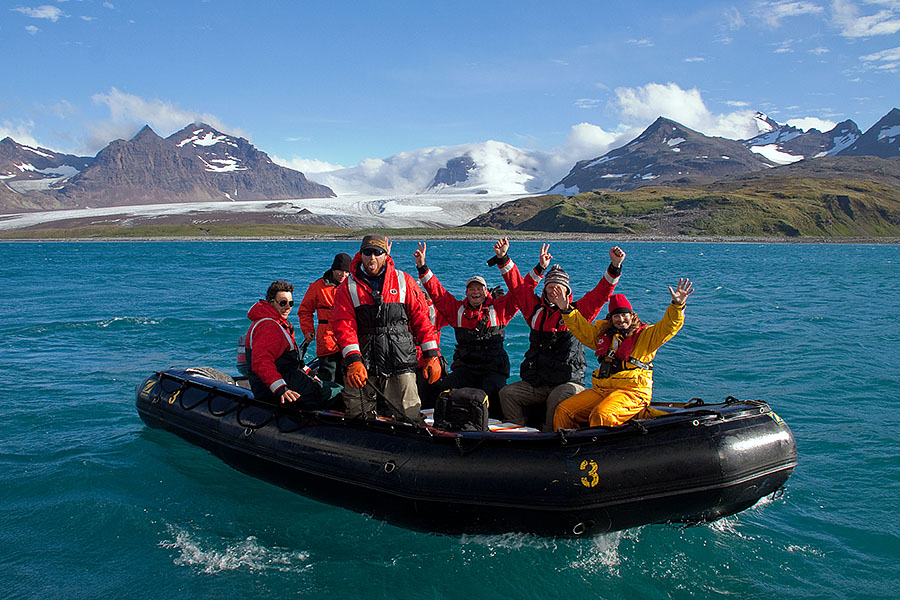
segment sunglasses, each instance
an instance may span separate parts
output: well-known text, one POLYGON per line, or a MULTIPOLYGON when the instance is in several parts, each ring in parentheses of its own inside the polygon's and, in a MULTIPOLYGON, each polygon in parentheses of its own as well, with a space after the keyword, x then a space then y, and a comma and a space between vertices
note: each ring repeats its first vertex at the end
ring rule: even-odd
POLYGON ((283 299, 275 302, 282 307, 288 306, 293 307, 295 301, 291 300, 285 300, 283 299))
POLYGON ((361 254, 365 256, 381 256, 385 254, 385 250, 374 248, 366 248, 361 251, 361 254))

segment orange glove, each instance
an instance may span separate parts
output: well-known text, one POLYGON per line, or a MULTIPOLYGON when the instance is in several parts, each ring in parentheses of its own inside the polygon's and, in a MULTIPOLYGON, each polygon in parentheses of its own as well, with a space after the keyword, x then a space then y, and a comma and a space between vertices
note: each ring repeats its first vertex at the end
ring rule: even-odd
POLYGON ((442 371, 439 357, 430 357, 422 368, 422 374, 429 384, 434 384, 441 377, 442 371))
POLYGON ((359 389, 365 386, 368 377, 367 370, 363 363, 360 361, 355 361, 349 365, 347 369, 346 380, 350 387, 359 389))

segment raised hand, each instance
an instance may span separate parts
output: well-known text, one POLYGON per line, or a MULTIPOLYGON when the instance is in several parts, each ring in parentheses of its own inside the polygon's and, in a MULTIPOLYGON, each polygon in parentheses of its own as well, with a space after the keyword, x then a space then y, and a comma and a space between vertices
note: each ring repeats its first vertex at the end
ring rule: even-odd
POLYGON ((626 254, 619 246, 615 246, 610 249, 609 254, 610 260, 612 265, 618 268, 621 266, 626 256, 626 254))
POLYGON ((494 246, 494 251, 497 258, 503 258, 508 253, 509 245, 510 245, 508 237, 504 237, 497 240, 494 246))
POLYGON ((692 294, 693 292, 692 282, 687 278, 679 279, 678 288, 674 290, 670 285, 669 289, 672 299, 672 303, 681 305, 685 303, 688 296, 692 294))
POLYGON ((426 242, 418 242, 418 249, 414 253, 414 257, 415 263, 417 267, 421 267, 425 265, 426 249, 426 242))
POLYGON ((539 264, 544 270, 548 267, 553 256, 549 252, 549 244, 544 243, 542 246, 540 255, 539 260, 539 264))
POLYGON ((569 307, 568 294, 566 289, 562 286, 551 286, 546 292, 547 299, 562 310, 567 310, 569 307))

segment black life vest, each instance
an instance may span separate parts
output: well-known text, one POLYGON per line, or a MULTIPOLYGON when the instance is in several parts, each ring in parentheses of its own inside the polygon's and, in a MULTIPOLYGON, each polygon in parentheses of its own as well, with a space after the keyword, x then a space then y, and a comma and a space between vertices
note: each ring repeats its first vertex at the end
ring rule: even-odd
POLYGON ((451 371, 461 367, 476 373, 496 372, 508 377, 510 369, 509 357, 503 345, 505 337, 505 326, 500 324, 496 313, 496 309, 492 306, 482 307, 482 315, 475 328, 462 327, 464 313, 466 309, 466 304, 461 304, 457 313, 457 323, 454 327, 456 342, 451 371))
POLYGON ((529 337, 530 344, 520 368, 520 375, 522 380, 534 386, 555 386, 569 382, 583 384, 586 370, 586 361, 582 343, 566 328, 560 330, 564 325, 558 311, 546 308, 543 304, 538 306, 528 321, 531 329, 529 337), (548 316, 555 312, 559 321, 550 331, 546 331, 548 316))

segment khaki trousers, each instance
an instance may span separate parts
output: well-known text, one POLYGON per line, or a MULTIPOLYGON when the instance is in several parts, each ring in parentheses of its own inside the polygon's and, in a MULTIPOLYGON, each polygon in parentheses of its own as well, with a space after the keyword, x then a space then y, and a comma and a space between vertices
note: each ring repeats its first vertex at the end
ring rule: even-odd
POLYGON ((526 425, 525 407, 538 404, 546 403, 546 410, 544 424, 544 430, 549 431, 553 423, 553 415, 558 405, 568 398, 584 390, 584 386, 570 382, 555 386, 535 386, 523 381, 517 381, 503 387, 499 393, 501 406, 505 420, 520 425, 526 425))
POLYGON ((375 414, 378 403, 377 391, 389 400, 388 411, 391 415, 401 409, 405 416, 417 422, 421 421, 421 404, 417 390, 415 373, 410 372, 384 377, 369 378, 364 388, 353 388, 345 384, 342 392, 346 416, 354 417, 363 414, 375 414))

